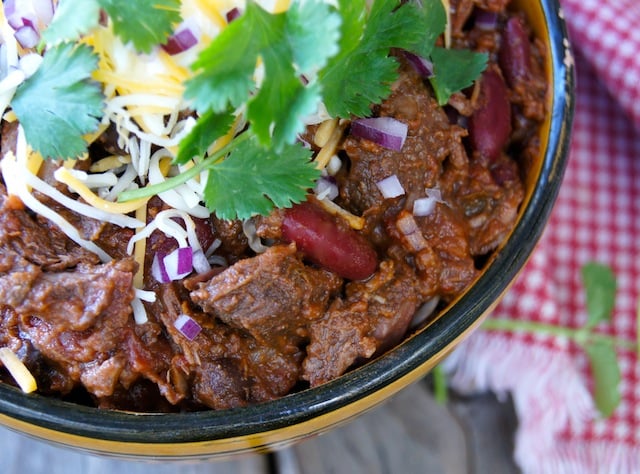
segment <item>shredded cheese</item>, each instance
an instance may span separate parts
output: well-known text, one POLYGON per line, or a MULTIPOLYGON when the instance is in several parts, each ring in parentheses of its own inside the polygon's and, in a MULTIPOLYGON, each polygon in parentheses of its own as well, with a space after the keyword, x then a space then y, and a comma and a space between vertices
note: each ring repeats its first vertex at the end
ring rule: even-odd
MULTIPOLYGON (((141 239, 135 242, 133 255, 135 260, 138 264, 138 269, 133 279, 134 288, 138 289, 142 289, 144 285, 143 279, 144 279, 146 244, 146 239, 141 239)), ((135 215, 138 220, 143 223, 146 222, 147 216, 147 206, 142 206, 137 209, 135 215)), ((145 227, 142 226, 137 229, 138 232, 145 227)))
POLYGON ((318 153, 315 159, 317 169, 324 169, 329 163, 334 155, 348 123, 347 121, 341 120, 333 130, 333 132, 322 149, 318 153))
POLYGON ((37 384, 35 379, 29 370, 13 351, 6 347, 2 347, 0 350, 0 361, 2 363, 19 386, 23 392, 30 393, 37 390, 37 384))
POLYGON ((349 225, 349 226, 355 230, 361 230, 364 226, 365 222, 364 218, 355 215, 344 209, 334 202, 328 199, 318 199, 318 201, 326 211, 335 216, 343 218, 349 225))
POLYGON ((318 127, 314 136, 314 142, 316 146, 321 147, 326 146, 338 125, 338 119, 334 118, 335 119, 330 119, 323 122, 318 127))
POLYGON ((56 170, 54 174, 56 180, 68 186, 71 190, 79 195, 87 202, 97 209, 99 209, 107 213, 116 214, 126 214, 135 210, 146 204, 149 198, 143 198, 123 203, 119 203, 107 201, 101 198, 95 194, 66 168, 62 167, 56 170))

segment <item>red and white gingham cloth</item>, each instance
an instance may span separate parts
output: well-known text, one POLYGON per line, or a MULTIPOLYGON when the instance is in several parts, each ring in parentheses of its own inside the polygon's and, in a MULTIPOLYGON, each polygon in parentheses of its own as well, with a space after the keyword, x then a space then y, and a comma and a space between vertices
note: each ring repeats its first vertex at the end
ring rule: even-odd
MULTIPOLYGON (((587 261, 597 261, 611 266, 616 275, 618 287, 612 323, 600 329, 622 339, 636 340, 640 294, 640 2, 636 0, 562 0, 562 6, 574 48, 577 76, 576 110, 569 161, 559 196, 546 229, 528 264, 491 317, 527 320, 573 327, 581 326, 587 318, 580 269, 587 261)), ((602 419, 595 409, 591 395, 592 381, 586 356, 579 347, 563 338, 520 333, 478 330, 451 356, 452 386, 461 390, 478 389, 512 393, 519 420, 514 457, 524 472, 557 473, 640 473, 640 362, 633 351, 618 350, 622 378, 621 388, 622 402, 610 418, 602 419)))

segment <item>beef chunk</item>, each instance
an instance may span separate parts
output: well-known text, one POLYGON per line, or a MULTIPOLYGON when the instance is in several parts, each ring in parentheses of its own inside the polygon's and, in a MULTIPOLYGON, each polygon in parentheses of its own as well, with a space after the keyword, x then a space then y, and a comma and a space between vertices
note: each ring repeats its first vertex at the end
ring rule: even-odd
POLYGON ((38 220, 33 218, 31 214, 26 210, 19 199, 7 195, 5 187, 0 184, 0 249, 14 252, 33 264, 40 266, 45 270, 58 270, 72 268, 81 263, 99 263, 97 256, 87 251, 71 241, 58 230, 52 233, 51 229, 41 226, 38 220))
POLYGON ((342 374, 360 359, 368 359, 396 344, 405 334, 419 302, 414 274, 408 265, 388 260, 381 263, 379 271, 367 282, 352 282, 347 285, 346 299, 336 298, 324 317, 310 324, 310 343, 307 349, 307 356, 303 364, 303 378, 315 386, 322 384, 342 374))
POLYGON ((74 272, 43 272, 41 268, 28 262, 13 252, 2 252, 0 256, 0 300, 20 314, 31 314, 36 315, 58 325, 61 329, 84 330, 93 324, 97 318, 130 312, 130 304, 133 297, 132 277, 136 267, 134 262, 129 259, 97 266, 79 265, 74 272))
POLYGON ((282 396, 289 392, 297 381, 300 370, 301 354, 283 354, 271 347, 258 344, 254 338, 243 330, 230 327, 210 316, 191 308, 186 303, 178 284, 164 284, 158 290, 159 297, 156 306, 173 344, 176 349, 171 365, 170 379, 173 386, 192 397, 193 401, 211 408, 224 409, 272 399, 282 396), (187 314, 200 324, 202 331, 191 341, 176 329, 175 321, 182 314, 187 314))
POLYGON ((232 326, 246 330, 260 343, 277 348, 284 353, 294 353, 298 351, 298 345, 306 339, 306 325, 319 317, 325 312, 329 299, 340 287, 342 279, 329 272, 305 266, 296 252, 295 244, 274 246, 258 256, 240 261, 191 292, 191 299, 206 311, 232 326))

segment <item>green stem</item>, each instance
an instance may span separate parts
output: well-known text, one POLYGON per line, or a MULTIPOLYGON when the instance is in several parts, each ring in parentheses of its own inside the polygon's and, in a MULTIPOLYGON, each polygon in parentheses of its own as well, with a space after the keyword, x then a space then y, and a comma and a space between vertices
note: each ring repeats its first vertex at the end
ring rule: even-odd
POLYGON ((582 344, 587 341, 583 339, 609 342, 620 348, 635 351, 638 349, 635 342, 603 334, 587 332, 581 329, 576 329, 529 321, 518 321, 503 319, 493 319, 489 318, 481 325, 484 329, 514 332, 519 331, 541 333, 568 338, 582 344))
POLYGON ((124 202, 151 196, 170 190, 186 182, 201 173, 202 171, 215 165, 223 159, 230 151, 241 143, 249 138, 249 133, 243 133, 234 138, 231 142, 205 159, 197 163, 192 167, 187 170, 160 183, 155 184, 132 190, 123 191, 118 196, 118 202, 124 202))
POLYGON ((437 402, 442 405, 446 404, 448 398, 447 387, 446 375, 444 371, 440 365, 438 365, 433 368, 432 372, 434 393, 434 397, 437 402))

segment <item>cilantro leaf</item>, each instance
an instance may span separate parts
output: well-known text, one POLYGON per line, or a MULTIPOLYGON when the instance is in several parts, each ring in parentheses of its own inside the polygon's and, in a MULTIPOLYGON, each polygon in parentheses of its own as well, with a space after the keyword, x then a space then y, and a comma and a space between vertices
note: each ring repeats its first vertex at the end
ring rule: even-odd
POLYGON ((47 50, 39 69, 18 88, 12 102, 12 108, 23 127, 29 144, 46 158, 63 159, 74 158, 86 152, 87 144, 82 135, 96 130, 102 113, 103 97, 99 85, 89 78, 97 66, 98 59, 91 47, 82 44, 62 43, 47 50))
POLYGON ((286 146, 282 153, 276 154, 260 146, 255 137, 240 142, 226 159, 209 168, 209 174, 204 196, 207 207, 215 212, 220 219, 246 219, 256 214, 267 215, 275 207, 289 207, 294 203, 303 201, 306 197, 308 190, 319 176, 319 172, 310 160, 310 151, 297 144, 286 146))
POLYGON ((218 114, 212 111, 209 111, 198 118, 195 126, 186 137, 181 140, 175 162, 178 164, 184 164, 196 156, 203 157, 213 142, 227 133, 232 125, 235 118, 234 114, 228 113, 218 114))
POLYGON ((262 9, 251 1, 241 16, 229 24, 193 62, 192 68, 197 74, 186 82, 185 97, 193 102, 193 106, 198 112, 202 113, 209 109, 219 112, 232 108, 239 107, 246 102, 256 87, 253 77, 260 50, 268 45, 269 39, 259 28, 262 16, 262 9))
POLYGON ((581 269, 588 319, 586 326, 591 328, 601 322, 610 320, 615 302, 616 286, 616 279, 610 267, 596 262, 587 262, 581 269))
POLYGON ((614 346, 611 341, 599 340, 595 340, 583 346, 589 360, 594 381, 594 386, 593 393, 596 406, 602 415, 606 417, 610 416, 619 404, 621 399, 619 387, 621 379, 621 374, 617 359, 617 354, 614 346))
POLYGON ((278 48, 265 52, 265 80, 259 92, 249 103, 247 111, 248 120, 253 124, 251 128, 263 146, 271 146, 276 150, 280 150, 284 146, 293 142, 298 134, 304 130, 303 118, 316 111, 320 98, 320 90, 317 82, 305 86, 289 64, 270 59, 279 55, 278 48))
POLYGON ((328 59, 338 53, 338 42, 340 34, 341 17, 324 2, 304 1, 306 2, 294 2, 286 12, 285 31, 287 48, 291 50, 293 62, 296 66, 297 74, 313 74, 326 65, 328 59))
POLYGON ((107 12, 113 23, 114 32, 122 39, 123 43, 131 42, 138 51, 149 54, 154 46, 164 43, 172 32, 174 24, 181 22, 180 9, 180 0, 97 0, 101 7, 107 12))
POLYGON ((444 29, 446 18, 440 0, 426 0, 424 8, 416 3, 403 3, 385 0, 375 0, 367 17, 362 14, 367 11, 365 0, 339 0, 339 10, 343 17, 341 48, 341 53, 329 60, 329 64, 320 72, 320 79, 323 85, 324 101, 328 111, 333 116, 347 117, 351 115, 364 116, 370 114, 370 105, 379 103, 389 95, 391 85, 398 77, 398 62, 389 53, 392 48, 402 48, 418 54, 425 55, 430 52, 437 37, 444 29))
POLYGON ((317 1, 295 2, 287 11, 277 14, 271 14, 255 3, 248 3, 244 14, 229 25, 199 56, 193 65, 197 75, 187 82, 185 95, 199 111, 211 109, 217 112, 248 102, 247 118, 261 143, 279 149, 286 144, 293 143, 298 133, 302 131, 304 126, 300 119, 315 111, 320 100, 320 89, 313 79, 309 85, 304 84, 300 76, 306 74, 313 74, 326 64, 328 58, 337 52, 336 44, 340 19, 324 2, 317 1), (259 59, 264 66, 264 76, 258 88, 254 78, 259 59))
POLYGON ((431 57, 434 67, 434 76, 429 79, 434 89, 439 105, 445 105, 452 94, 472 85, 474 81, 486 67, 487 63, 488 57, 485 53, 479 53, 468 50, 446 49, 439 47, 435 47, 431 53, 431 57))
POLYGON ((99 23, 100 7, 98 0, 83 0, 82 4, 82 8, 78 8, 78 3, 72 0, 60 0, 58 4, 52 21, 42 34, 43 41, 50 46, 65 41, 72 41, 76 40, 89 31, 99 23))

